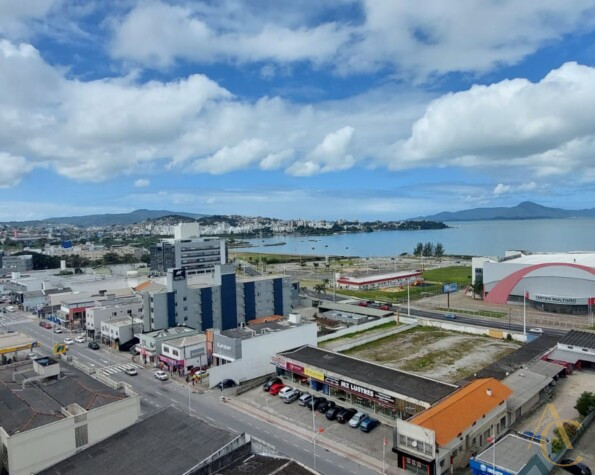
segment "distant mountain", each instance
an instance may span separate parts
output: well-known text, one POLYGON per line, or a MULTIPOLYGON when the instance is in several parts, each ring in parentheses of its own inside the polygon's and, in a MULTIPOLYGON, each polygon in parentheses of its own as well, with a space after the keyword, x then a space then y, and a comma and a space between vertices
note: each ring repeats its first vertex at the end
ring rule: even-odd
POLYGON ((546 207, 530 201, 525 201, 516 206, 511 207, 476 208, 453 212, 442 212, 434 215, 412 218, 409 220, 420 220, 420 219, 445 222, 452 221, 504 220, 548 219, 581 218, 595 218, 595 208, 578 210, 569 210, 558 208, 546 207))
POLYGON ((178 212, 163 210, 154 210, 140 209, 128 213, 110 214, 102 214, 79 216, 48 218, 43 220, 16 222, 5 223, 3 224, 26 225, 61 224, 67 224, 85 227, 94 226, 127 225, 138 223, 148 220, 172 216, 178 216, 193 219, 198 219, 207 215, 194 213, 178 212))

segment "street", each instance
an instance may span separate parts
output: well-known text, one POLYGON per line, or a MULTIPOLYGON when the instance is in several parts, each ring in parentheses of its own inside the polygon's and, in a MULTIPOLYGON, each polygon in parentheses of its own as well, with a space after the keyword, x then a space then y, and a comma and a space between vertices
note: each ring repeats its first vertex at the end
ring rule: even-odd
MULTIPOLYGON (((324 474, 333 475, 341 475, 346 473, 361 474, 372 474, 377 472, 316 445, 316 462, 314 465, 313 444, 291 433, 266 422, 239 411, 219 400, 220 392, 207 390, 202 394, 191 392, 188 387, 171 380, 161 382, 154 377, 154 369, 141 369, 142 365, 135 365, 138 369, 138 376, 128 376, 122 371, 125 367, 133 364, 129 354, 104 349, 96 350, 89 349, 86 343, 76 343, 69 346, 68 354, 78 358, 81 363, 93 367, 113 379, 125 381, 131 385, 141 398, 141 412, 143 417, 170 405, 191 413, 221 427, 237 433, 249 433, 275 446, 278 451, 324 474)), ((37 339, 41 346, 41 350, 35 350, 42 354, 50 354, 52 345, 63 341, 68 333, 58 334, 39 326, 39 320, 34 316, 21 312, 0 316, 1 329, 19 331, 37 339)))

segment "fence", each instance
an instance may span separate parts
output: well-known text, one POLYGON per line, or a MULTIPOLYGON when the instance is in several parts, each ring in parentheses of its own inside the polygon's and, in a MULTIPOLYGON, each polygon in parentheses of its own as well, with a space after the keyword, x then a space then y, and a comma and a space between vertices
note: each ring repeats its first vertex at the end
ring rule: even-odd
MULTIPOLYGON (((582 435, 588 428, 595 417, 595 409, 582 421, 580 430, 578 429, 571 441, 570 441, 573 448, 582 435)), ((552 458, 553 462, 557 463, 564 458, 569 449, 566 447, 562 451, 556 454, 552 458)))
MULTIPOLYGON (((396 322, 396 316, 389 316, 359 325, 355 325, 348 328, 343 329, 336 332, 327 334, 322 336, 317 339, 318 343, 320 343, 325 341, 339 338, 348 335, 370 329, 392 322, 396 322)), ((400 322, 405 323, 413 323, 417 321, 416 318, 400 316, 400 322)))

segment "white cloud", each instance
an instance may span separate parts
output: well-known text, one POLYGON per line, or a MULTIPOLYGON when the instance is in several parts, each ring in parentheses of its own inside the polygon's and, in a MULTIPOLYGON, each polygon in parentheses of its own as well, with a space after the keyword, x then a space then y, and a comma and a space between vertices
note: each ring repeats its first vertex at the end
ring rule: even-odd
POLYGON ((20 38, 30 36, 30 22, 37 19, 42 18, 58 3, 58 0, 2 0, 0 3, 0 35, 11 38, 20 38))
POLYGON ((583 176, 585 171, 595 169, 595 156, 591 152, 595 143, 595 122, 590 111, 595 109, 595 68, 568 63, 552 71, 536 84, 524 79, 507 80, 487 86, 475 86, 466 91, 447 94, 429 104, 424 115, 413 124, 410 137, 396 146, 396 154, 391 163, 393 169, 429 166, 453 166, 490 168, 504 173, 518 167, 543 177, 578 172, 583 176))
MULTIPOLYGON (((464 0, 449 2, 438 0, 419 0, 413 9, 411 2, 401 1, 370 0, 323 2, 276 2, 274 8, 267 8, 265 4, 224 0, 208 5, 198 3, 176 6, 161 2, 140 3, 116 22, 111 50, 112 56, 150 66, 165 67, 180 59, 202 62, 252 62, 271 61, 279 64, 308 61, 315 66, 330 65, 341 74, 376 71, 388 67, 405 76, 424 79, 433 74, 442 74, 453 71, 484 72, 502 64, 515 64, 550 42, 555 41, 570 33, 583 31, 595 25, 595 0, 586 0, 580 3, 555 0, 520 0, 516 1, 464 0), (353 11, 362 11, 362 18, 353 17, 353 11)), ((269 74, 272 70, 267 66, 264 74, 269 74)))
POLYGON ((149 179, 142 178, 138 178, 134 183, 134 186, 137 188, 142 188, 150 186, 150 182, 151 183, 149 179))
POLYGON ((231 147, 225 146, 209 157, 197 160, 191 165, 191 170, 195 172, 203 172, 215 174, 220 174, 248 167, 255 162, 263 158, 269 148, 266 142, 258 139, 252 139, 243 141, 237 145, 231 147))
POLYGON ((18 156, 14 156, 0 151, 0 188, 9 188, 18 184, 24 176, 31 172, 33 168, 32 164, 28 163, 25 158, 18 156))

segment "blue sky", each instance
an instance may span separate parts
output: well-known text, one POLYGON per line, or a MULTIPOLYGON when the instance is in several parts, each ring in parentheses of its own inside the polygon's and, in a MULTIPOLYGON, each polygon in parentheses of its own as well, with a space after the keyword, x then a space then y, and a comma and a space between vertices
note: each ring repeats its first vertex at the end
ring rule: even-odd
POLYGON ((34 0, 0 0, 0 221, 105 212, 123 212, 138 208, 182 210, 203 213, 259 215, 286 218, 326 218, 395 219, 471 207, 514 205, 523 200, 567 208, 593 207, 595 196, 595 1, 516 0, 409 1, 355 0, 240 1, 34 0))

